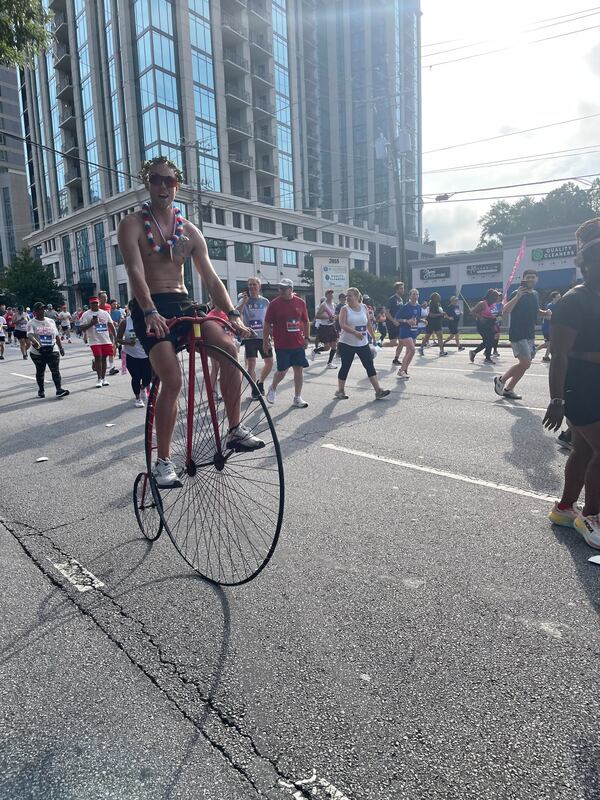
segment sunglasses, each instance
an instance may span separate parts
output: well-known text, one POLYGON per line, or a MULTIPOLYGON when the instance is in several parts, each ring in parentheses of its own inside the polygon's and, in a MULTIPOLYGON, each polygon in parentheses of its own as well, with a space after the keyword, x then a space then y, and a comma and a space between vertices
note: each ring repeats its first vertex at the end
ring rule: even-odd
POLYGON ((148 180, 149 184, 155 186, 159 186, 164 183, 165 187, 170 189, 175 188, 178 184, 177 178, 173 176, 167 176, 154 173, 149 175, 148 180))

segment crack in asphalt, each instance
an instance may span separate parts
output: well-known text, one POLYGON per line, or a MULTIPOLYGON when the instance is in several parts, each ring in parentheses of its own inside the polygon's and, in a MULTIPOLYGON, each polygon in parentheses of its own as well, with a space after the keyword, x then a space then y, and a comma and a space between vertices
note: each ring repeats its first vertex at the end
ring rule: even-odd
MULTIPOLYGON (((43 540, 62 558, 73 557, 62 549, 47 534, 52 531, 81 520, 76 520, 43 530, 17 520, 9 521, 0 517, 0 523, 16 540, 27 556, 43 575, 62 592, 74 607, 93 622, 105 635, 145 676, 177 710, 186 721, 190 723, 245 781, 250 784, 259 797, 270 798, 272 794, 258 785, 259 776, 253 776, 248 767, 243 766, 226 744, 219 741, 205 729, 207 715, 206 710, 200 719, 184 706, 184 699, 177 698, 175 691, 167 686, 165 678, 172 677, 181 686, 192 690, 194 697, 189 699, 200 700, 217 721, 227 730, 232 732, 238 740, 244 740, 261 763, 270 768, 275 775, 270 788, 281 791, 276 782, 280 780, 294 784, 293 780, 278 767, 278 761, 261 752, 250 734, 245 732, 235 718, 219 708, 197 680, 185 674, 185 667, 190 666, 166 657, 160 644, 156 641, 144 622, 130 615, 124 607, 104 589, 100 588, 89 595, 75 597, 64 582, 49 569, 43 557, 39 557, 30 546, 33 538, 43 540), (110 610, 114 612, 125 622, 125 630, 144 643, 157 658, 160 667, 157 674, 153 674, 150 665, 145 664, 142 658, 127 648, 124 636, 120 638, 110 627, 110 618, 105 621, 98 618, 101 612, 110 614, 110 610), (103 608, 94 602, 100 595, 110 608, 103 608), (26 528, 29 533, 21 533, 14 526, 26 528), (138 628, 137 634, 130 630, 132 624, 138 628)), ((303 797, 310 798, 310 792, 302 787, 298 787, 303 797)))

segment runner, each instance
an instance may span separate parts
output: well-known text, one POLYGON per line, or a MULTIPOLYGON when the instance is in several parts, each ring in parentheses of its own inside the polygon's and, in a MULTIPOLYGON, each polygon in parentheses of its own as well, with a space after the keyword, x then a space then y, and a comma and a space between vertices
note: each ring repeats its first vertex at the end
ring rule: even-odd
POLYGON ((444 343, 445 346, 454 338, 457 345, 457 350, 461 351, 466 348, 460 343, 459 325, 459 321, 462 313, 456 296, 452 296, 449 301, 449 304, 446 310, 445 319, 448 321, 447 325, 449 334, 444 343))
POLYGON ((65 307, 58 313, 58 318, 60 326, 61 336, 61 340, 66 339, 68 343, 72 343, 70 338, 71 324, 72 317, 65 307))
POLYGON ((338 338, 338 332, 335 325, 336 319, 336 308, 333 302, 334 290, 330 289, 325 292, 325 297, 317 309, 315 316, 319 326, 317 330, 315 341, 315 347, 312 352, 310 360, 314 360, 318 354, 329 351, 329 355, 327 368, 336 369, 335 365, 332 363, 336 353, 336 346, 338 338))
POLYGON ((548 430, 558 431, 565 416, 570 427, 572 450, 566 462, 563 493, 559 502, 555 503, 549 514, 549 519, 555 524, 575 528, 590 546, 600 550, 600 404, 598 400, 600 393, 600 217, 586 222, 576 230, 577 253, 575 262, 582 272, 585 282, 567 292, 552 310, 551 331, 551 344, 552 356, 549 371, 550 400, 543 423, 548 430), (576 504, 585 486, 585 498, 581 514, 576 504))
POLYGON ((539 276, 535 270, 528 269, 524 271, 522 283, 509 302, 504 305, 503 314, 510 313, 509 337, 512 347, 514 356, 518 359, 518 363, 510 368, 502 375, 494 377, 494 391, 500 396, 516 400, 523 398, 513 390, 530 366, 535 355, 535 326, 539 315, 547 316, 547 312, 541 312, 539 305, 539 298, 535 287, 539 276))
POLYGON ((405 380, 409 379, 408 369, 416 351, 415 340, 419 331, 418 323, 423 313, 422 307, 418 301, 420 292, 416 289, 412 289, 409 293, 409 302, 398 308, 396 314, 396 318, 399 324, 399 344, 405 347, 406 351, 402 364, 397 374, 399 378, 405 380))
POLYGON ((542 322, 542 334, 544 339, 544 343, 537 346, 536 353, 545 348, 545 353, 541 360, 544 362, 550 362, 551 358, 550 357, 551 350, 550 341, 550 325, 553 309, 556 304, 561 298, 560 292, 556 291, 551 293, 550 300, 546 307, 546 315, 542 322))
MULTIPOLYGON (((183 264, 189 256, 218 309, 226 313, 231 325, 243 339, 250 336, 210 261, 205 240, 201 232, 174 207, 175 196, 183 178, 180 169, 163 155, 145 162, 140 173, 150 197, 140 212, 129 214, 119 223, 118 241, 134 296, 130 306, 135 332, 161 382, 155 410, 155 423, 158 459, 152 473, 160 488, 181 487, 180 482, 170 457, 171 443, 182 380, 180 367, 175 352, 175 345, 180 335, 177 328, 169 329, 165 320, 173 317, 190 315, 196 308, 189 298, 183 279, 183 264)), ((220 383, 229 422, 228 447, 251 450, 264 446, 264 442, 254 436, 240 422, 240 379, 236 369, 223 360, 220 383)), ((223 349, 237 360, 237 348, 219 320, 215 319, 202 324, 202 340, 223 349)))
POLYGON ((444 349, 444 343, 442 329, 445 314, 442 307, 440 293, 434 292, 430 297, 428 307, 426 334, 420 345, 419 350, 420 355, 424 357, 424 347, 428 345, 430 337, 434 334, 439 347, 439 355, 444 356, 448 355, 444 349))
POLYGON ((357 354, 375 391, 375 400, 382 400, 390 394, 390 390, 382 389, 376 376, 371 347, 368 342, 367 333, 374 339, 374 328, 369 316, 368 308, 362 301, 363 299, 358 289, 351 287, 347 293, 347 304, 341 309, 339 320, 341 331, 338 347, 341 364, 338 374, 338 389, 333 396, 337 399, 349 399, 344 389, 349 370, 357 354))
POLYGON ((0 314, 0 360, 4 360, 5 345, 6 337, 6 326, 7 328, 6 319, 4 314, 0 314))
POLYGON ((484 363, 491 364, 495 363, 492 358, 496 333, 496 322, 498 315, 498 302, 500 299, 500 294, 496 289, 490 288, 483 299, 472 308, 468 309, 475 318, 477 330, 482 339, 481 345, 469 351, 469 358, 472 364, 476 355, 483 350, 485 351, 484 363))
POLYGON ((136 336, 131 315, 122 318, 117 329, 117 341, 123 348, 126 359, 126 368, 131 377, 131 385, 135 400, 135 406, 141 408, 146 407, 141 395, 143 388, 147 394, 152 378, 152 369, 147 355, 136 336))
POLYGON ((90 309, 83 314, 80 321, 81 330, 85 333, 94 358, 94 370, 97 375, 96 389, 110 384, 106 379, 107 360, 114 351, 115 330, 109 313, 99 307, 98 298, 93 297, 89 299, 90 309))
MULTIPOLYGON (((387 301, 385 309, 386 316, 388 337, 389 337, 388 346, 392 346, 396 347, 398 344, 398 326, 396 316, 396 312, 403 305, 404 286, 403 282, 399 281, 394 284, 394 294, 387 301)), ((400 365, 399 358, 399 354, 397 353, 392 363, 396 365, 400 365)))
POLYGON ((5 316, 6 321, 7 343, 13 345, 13 334, 15 329, 14 324, 14 308, 8 307, 5 316))
POLYGON ((28 356, 27 354, 30 344, 27 335, 27 328, 29 321, 29 317, 22 306, 18 306, 17 311, 13 318, 14 332, 15 338, 18 342, 23 359, 26 360, 28 356))
POLYGON ((293 292, 293 283, 290 279, 284 278, 279 281, 279 296, 272 300, 266 312, 263 337, 265 351, 270 349, 272 334, 276 353, 277 368, 270 388, 267 393, 267 401, 273 405, 276 400, 276 389, 292 366, 295 392, 292 405, 298 408, 306 408, 309 404, 304 401, 301 395, 303 384, 303 369, 308 367, 305 351, 309 341, 309 320, 305 302, 293 292))
POLYGON ((58 326, 59 324, 58 320, 59 316, 58 312, 54 309, 52 304, 47 304, 45 312, 45 316, 50 319, 58 326))
POLYGON ((44 316, 48 313, 42 302, 36 302, 33 307, 34 314, 32 319, 28 321, 27 332, 28 339, 31 343, 31 357, 36 369, 36 379, 38 386, 38 398, 45 398, 44 379, 46 366, 49 367, 56 390, 56 396, 60 398, 70 395, 69 390, 62 388, 62 382, 59 368, 60 356, 64 356, 64 349, 54 320, 50 317, 44 316))
MULTIPOLYGON (((263 344, 263 329, 265 315, 270 302, 261 295, 261 280, 257 277, 249 277, 248 282, 248 291, 244 293, 241 301, 237 307, 245 327, 253 332, 253 337, 241 340, 245 350, 246 366, 252 380, 256 382, 259 393, 264 396, 264 382, 271 372, 273 365, 273 350, 265 350, 263 344), (263 366, 260 375, 260 379, 256 381, 256 366, 258 353, 263 360, 263 366)), ((252 390, 252 399, 257 400, 259 396, 252 390)))

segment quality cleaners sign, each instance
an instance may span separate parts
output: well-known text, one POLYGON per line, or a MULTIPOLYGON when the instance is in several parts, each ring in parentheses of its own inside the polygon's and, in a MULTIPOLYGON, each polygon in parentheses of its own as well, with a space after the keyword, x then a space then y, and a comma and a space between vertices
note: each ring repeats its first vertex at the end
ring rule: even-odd
POLYGON ((565 245, 560 245, 541 248, 533 248, 531 256, 533 262, 539 262, 549 260, 570 259, 575 257, 577 251, 575 244, 569 244, 565 245))

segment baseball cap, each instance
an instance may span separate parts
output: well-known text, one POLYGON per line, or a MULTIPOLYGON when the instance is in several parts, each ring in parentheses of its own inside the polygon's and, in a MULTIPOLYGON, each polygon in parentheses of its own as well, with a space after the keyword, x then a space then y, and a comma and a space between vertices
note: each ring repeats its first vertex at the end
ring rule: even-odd
POLYGON ((40 309, 44 309, 47 307, 41 302, 36 302, 35 304, 34 302, 33 309, 35 311, 40 309))
POLYGON ((90 304, 94 302, 99 302, 98 298, 96 297, 91 297, 90 296, 89 301, 90 304))
POLYGON ((283 287, 290 288, 294 289, 294 284, 292 280, 288 278, 282 278, 279 282, 278 286, 283 287))

